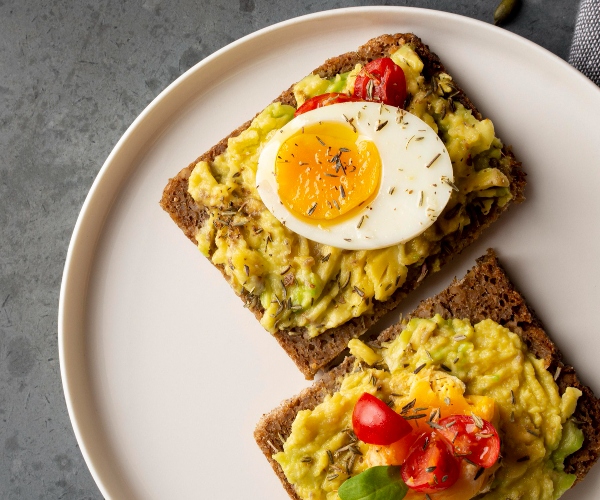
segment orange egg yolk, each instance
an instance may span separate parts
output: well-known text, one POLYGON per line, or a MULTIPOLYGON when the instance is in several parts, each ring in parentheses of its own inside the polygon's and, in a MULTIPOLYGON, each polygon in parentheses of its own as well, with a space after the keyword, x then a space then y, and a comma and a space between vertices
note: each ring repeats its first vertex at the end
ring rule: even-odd
POLYGON ((306 127, 283 142, 278 152, 275 173, 278 184, 278 193, 282 202, 287 209, 305 220, 322 222, 333 221, 372 201, 376 195, 381 175, 381 161, 377 148, 373 142, 360 138, 350 125, 330 122, 321 122, 306 127))

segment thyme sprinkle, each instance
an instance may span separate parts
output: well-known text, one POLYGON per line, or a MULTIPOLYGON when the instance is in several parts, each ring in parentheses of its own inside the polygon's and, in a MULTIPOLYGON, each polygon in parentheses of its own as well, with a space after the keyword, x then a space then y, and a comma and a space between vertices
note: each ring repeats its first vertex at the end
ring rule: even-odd
POLYGON ((403 407, 402 408, 400 414, 405 413, 414 407, 415 403, 416 403, 416 399, 414 399, 408 403, 403 407))
POLYGON ((410 415, 404 416, 404 419, 407 420, 411 420, 424 418, 428 415, 422 413, 420 414, 410 415))
POLYGON ((350 475, 354 466, 355 458, 356 460, 356 456, 355 454, 351 454, 346 464, 346 471, 348 475, 350 475))
POLYGON ((322 146, 325 146, 325 144, 317 135, 316 138, 322 146))
POLYGON ((312 206, 309 209, 307 213, 308 216, 311 216, 314 212, 317 206, 317 202, 314 202, 312 206))
POLYGON ((472 417, 476 426, 480 429, 484 428, 483 427, 483 420, 477 415, 472 412, 471 413, 472 417))
POLYGON ((373 93, 374 83, 372 79, 368 79, 370 80, 367 83, 366 89, 367 91, 367 96, 369 100, 372 100, 373 96, 373 93))
POLYGON ((459 191, 458 187, 447 177, 446 176, 442 176, 441 179, 441 181, 445 183, 451 187, 453 191, 459 191))
POLYGON ((441 153, 438 153, 426 166, 426 168, 430 168, 435 161, 441 156, 441 153))
POLYGON ((417 283, 421 282, 426 276, 428 273, 427 264, 425 263, 424 262, 421 269, 421 273, 417 279, 417 283))
POLYGON ((380 131, 382 129, 387 125, 388 121, 387 119, 386 121, 385 121, 381 123, 377 126, 376 131, 380 131))
POLYGON ((426 365, 426 363, 423 363, 416 368, 413 373, 416 374, 418 374, 426 365))
POLYGON ((353 129, 354 133, 358 132, 357 131, 356 128, 353 123, 354 119, 353 118, 349 119, 345 116, 347 115, 343 115, 344 119, 350 124, 353 129))

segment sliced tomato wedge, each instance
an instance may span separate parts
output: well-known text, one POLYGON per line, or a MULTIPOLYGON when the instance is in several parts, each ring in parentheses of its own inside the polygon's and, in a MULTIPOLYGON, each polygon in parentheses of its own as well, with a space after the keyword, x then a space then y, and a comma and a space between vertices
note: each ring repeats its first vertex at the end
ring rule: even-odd
POLYGON ((327 94, 322 94, 309 99, 302 104, 295 112, 294 116, 297 116, 311 110, 321 107, 344 102, 362 101, 364 99, 357 98, 357 97, 342 93, 325 93, 327 94))
POLYGON ((388 445, 397 441, 412 431, 411 425, 401 416, 390 408, 383 402, 374 396, 368 393, 364 393, 357 402, 354 408, 352 418, 353 429, 357 437, 362 441, 369 444, 384 445, 388 445))
POLYGON ((494 465, 498 459, 500 451, 500 439, 496 430, 491 423, 481 418, 465 415, 454 415, 438 420, 439 427, 436 427, 435 432, 442 436, 452 447, 455 456, 466 458, 471 462, 481 467, 488 468, 494 465))
POLYGON ((391 58, 380 58, 372 61, 365 65, 357 75, 354 86, 354 95, 362 100, 383 102, 385 104, 398 107, 403 107, 407 94, 405 75, 401 67, 396 64, 391 58))
POLYGON ((421 435, 417 440, 402 467, 401 474, 404 481, 409 488, 422 493, 434 493, 447 489, 458 480, 460 472, 460 460, 454 456, 451 446, 441 437, 434 432, 429 432, 421 435))

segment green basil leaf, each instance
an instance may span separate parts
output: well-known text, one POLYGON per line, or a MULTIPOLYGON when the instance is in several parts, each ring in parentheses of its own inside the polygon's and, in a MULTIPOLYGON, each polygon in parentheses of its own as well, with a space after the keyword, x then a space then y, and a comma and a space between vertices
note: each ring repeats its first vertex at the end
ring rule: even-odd
POLYGON ((399 466, 374 466, 343 482, 338 491, 338 495, 341 500, 401 500, 406 495, 408 488, 401 478, 399 466))

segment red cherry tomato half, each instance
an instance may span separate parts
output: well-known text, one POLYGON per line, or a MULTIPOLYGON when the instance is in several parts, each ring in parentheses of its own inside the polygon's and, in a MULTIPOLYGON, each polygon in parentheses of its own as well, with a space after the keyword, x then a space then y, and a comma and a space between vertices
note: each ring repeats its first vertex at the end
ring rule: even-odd
POLYGON ((407 95, 405 74, 402 69, 389 58, 381 58, 372 61, 364 66, 358 74, 355 81, 354 91, 354 95, 362 100, 382 102, 389 105, 399 107, 403 106, 407 95))
POLYGON ((453 448, 455 456, 465 458, 477 465, 481 467, 488 468, 494 465, 498 458, 500 451, 500 440, 497 432, 493 425, 489 422, 480 418, 464 415, 455 415, 441 419, 438 423, 440 427, 435 429, 453 448))
POLYGON ((457 481, 460 473, 460 462, 453 454, 451 446, 442 438, 433 432, 423 434, 418 438, 402 467, 401 474, 404 481, 409 488, 422 493, 434 493, 447 489, 457 481))
POLYGON ((412 431, 411 425, 401 416, 376 397, 368 393, 364 393, 357 402, 354 408, 352 418, 353 429, 358 439, 368 444, 387 445, 397 441, 412 431))
POLYGON ((362 99, 342 93, 325 93, 327 94, 322 94, 309 99, 302 104, 297 110, 293 116, 297 116, 308 111, 321 107, 344 102, 361 101, 362 99))

